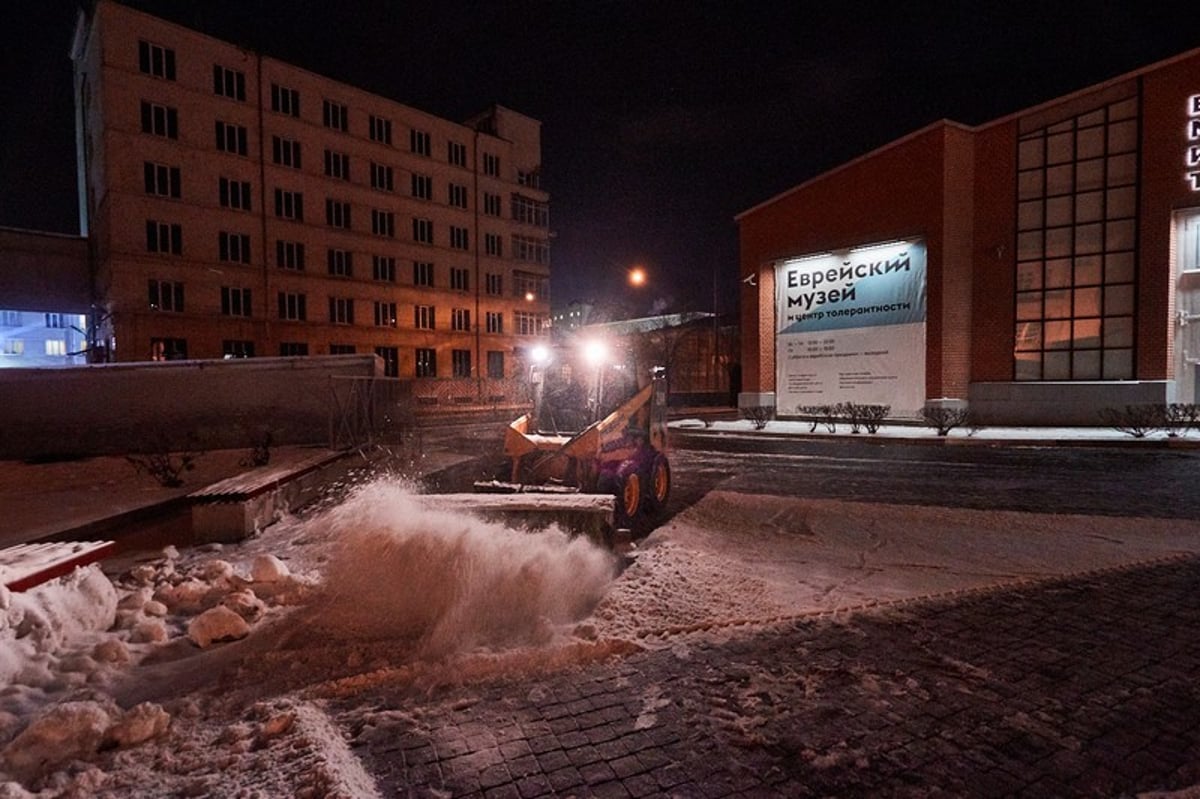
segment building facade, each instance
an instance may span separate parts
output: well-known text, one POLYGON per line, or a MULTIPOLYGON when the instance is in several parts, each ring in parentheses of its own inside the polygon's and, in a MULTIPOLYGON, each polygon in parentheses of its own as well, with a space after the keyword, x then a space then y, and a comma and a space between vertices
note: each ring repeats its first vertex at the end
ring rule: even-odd
POLYGON ((460 125, 106 0, 79 17, 72 53, 75 71, 81 231, 89 240, 99 340, 117 360, 371 353, 381 356, 389 377, 511 377, 525 345, 549 331, 549 196, 540 187, 540 122, 498 106, 460 125))
POLYGON ((1200 49, 975 128, 942 120, 739 214, 744 406, 773 406, 781 417, 801 413, 806 406, 847 402, 891 404, 895 416, 915 416, 927 402, 967 402, 980 423, 1096 423, 1101 409, 1141 403, 1195 403, 1200 398, 1200 63, 1200 49))

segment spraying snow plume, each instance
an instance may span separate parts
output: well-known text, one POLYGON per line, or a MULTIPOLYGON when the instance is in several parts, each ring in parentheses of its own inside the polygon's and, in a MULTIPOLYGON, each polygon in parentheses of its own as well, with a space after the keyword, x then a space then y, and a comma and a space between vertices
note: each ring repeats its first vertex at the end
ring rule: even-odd
POLYGON ((333 638, 397 638, 412 641, 426 654, 440 655, 484 645, 524 644, 545 640, 557 626, 577 620, 588 614, 602 596, 616 573, 613 556, 582 537, 572 539, 556 528, 534 534, 453 512, 425 510, 403 484, 384 480, 363 487, 318 523, 330 525, 332 536, 338 543, 327 566, 324 596, 313 607, 310 631, 333 638))

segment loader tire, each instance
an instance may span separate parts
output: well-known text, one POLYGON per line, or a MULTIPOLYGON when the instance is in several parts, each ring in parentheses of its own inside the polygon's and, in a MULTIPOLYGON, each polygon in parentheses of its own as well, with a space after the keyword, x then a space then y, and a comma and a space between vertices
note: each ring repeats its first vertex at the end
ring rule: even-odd
POLYGON ((616 476, 614 491, 616 499, 615 527, 631 529, 643 508, 644 502, 644 486, 641 477, 635 468, 623 468, 616 476))
POLYGON ((670 465, 666 455, 659 453, 655 457, 651 465, 648 476, 647 507, 652 512, 657 512, 664 509, 669 498, 671 486, 671 476, 670 465))

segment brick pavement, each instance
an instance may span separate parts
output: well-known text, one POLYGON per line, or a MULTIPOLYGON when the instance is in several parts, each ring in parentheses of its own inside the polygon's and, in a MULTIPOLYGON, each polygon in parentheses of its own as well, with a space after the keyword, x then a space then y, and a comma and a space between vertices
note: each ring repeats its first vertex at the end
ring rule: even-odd
POLYGON ((346 730, 350 743, 387 796, 595 797, 848 796, 1122 796, 1200 784, 1200 559, 1182 559, 1054 581, 911 602, 738 633, 674 639, 669 646, 536 679, 512 680, 445 691, 431 697, 398 688, 380 689, 342 701, 383 710, 373 727, 346 730))

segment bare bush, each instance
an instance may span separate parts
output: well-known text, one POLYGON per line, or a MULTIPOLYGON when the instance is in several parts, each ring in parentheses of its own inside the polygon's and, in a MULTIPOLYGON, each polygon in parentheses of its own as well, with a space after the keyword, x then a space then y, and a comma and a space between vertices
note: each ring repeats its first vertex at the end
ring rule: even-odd
POLYGON ((1118 431, 1137 438, 1143 438, 1149 434, 1167 426, 1167 406, 1154 404, 1132 404, 1117 408, 1108 407, 1100 410, 1099 415, 1101 422, 1118 431))
POLYGON ((188 435, 188 447, 179 451, 174 451, 169 437, 161 431, 153 437, 143 453, 125 455, 126 461, 132 465, 138 474, 146 473, 156 480, 161 487, 174 488, 184 485, 183 473, 194 470, 197 459, 203 454, 196 441, 196 436, 188 435))
POLYGON ((818 426, 823 424, 830 433, 836 432, 836 425, 838 420, 840 405, 819 405, 815 406, 801 406, 797 408, 797 414, 811 422, 809 433, 815 432, 818 426))
POLYGON ((892 408, 888 405, 863 404, 848 402, 836 405, 836 414, 849 422, 852 434, 857 434, 865 427, 868 433, 875 434, 878 430, 880 425, 890 413, 892 408))
POLYGON ((963 407, 925 406, 922 410, 922 418, 927 426, 936 429, 937 435, 943 437, 947 436, 949 432, 955 428, 968 423, 970 416, 968 409, 963 407))
POLYGON ((773 416, 774 408, 771 406, 750 406, 742 409, 743 418, 750 420, 755 430, 760 430, 764 429, 773 416))
POLYGON ((1164 408, 1164 426, 1169 437, 1176 437, 1186 434, 1197 427, 1200 422, 1200 404, 1190 403, 1171 403, 1164 408))

